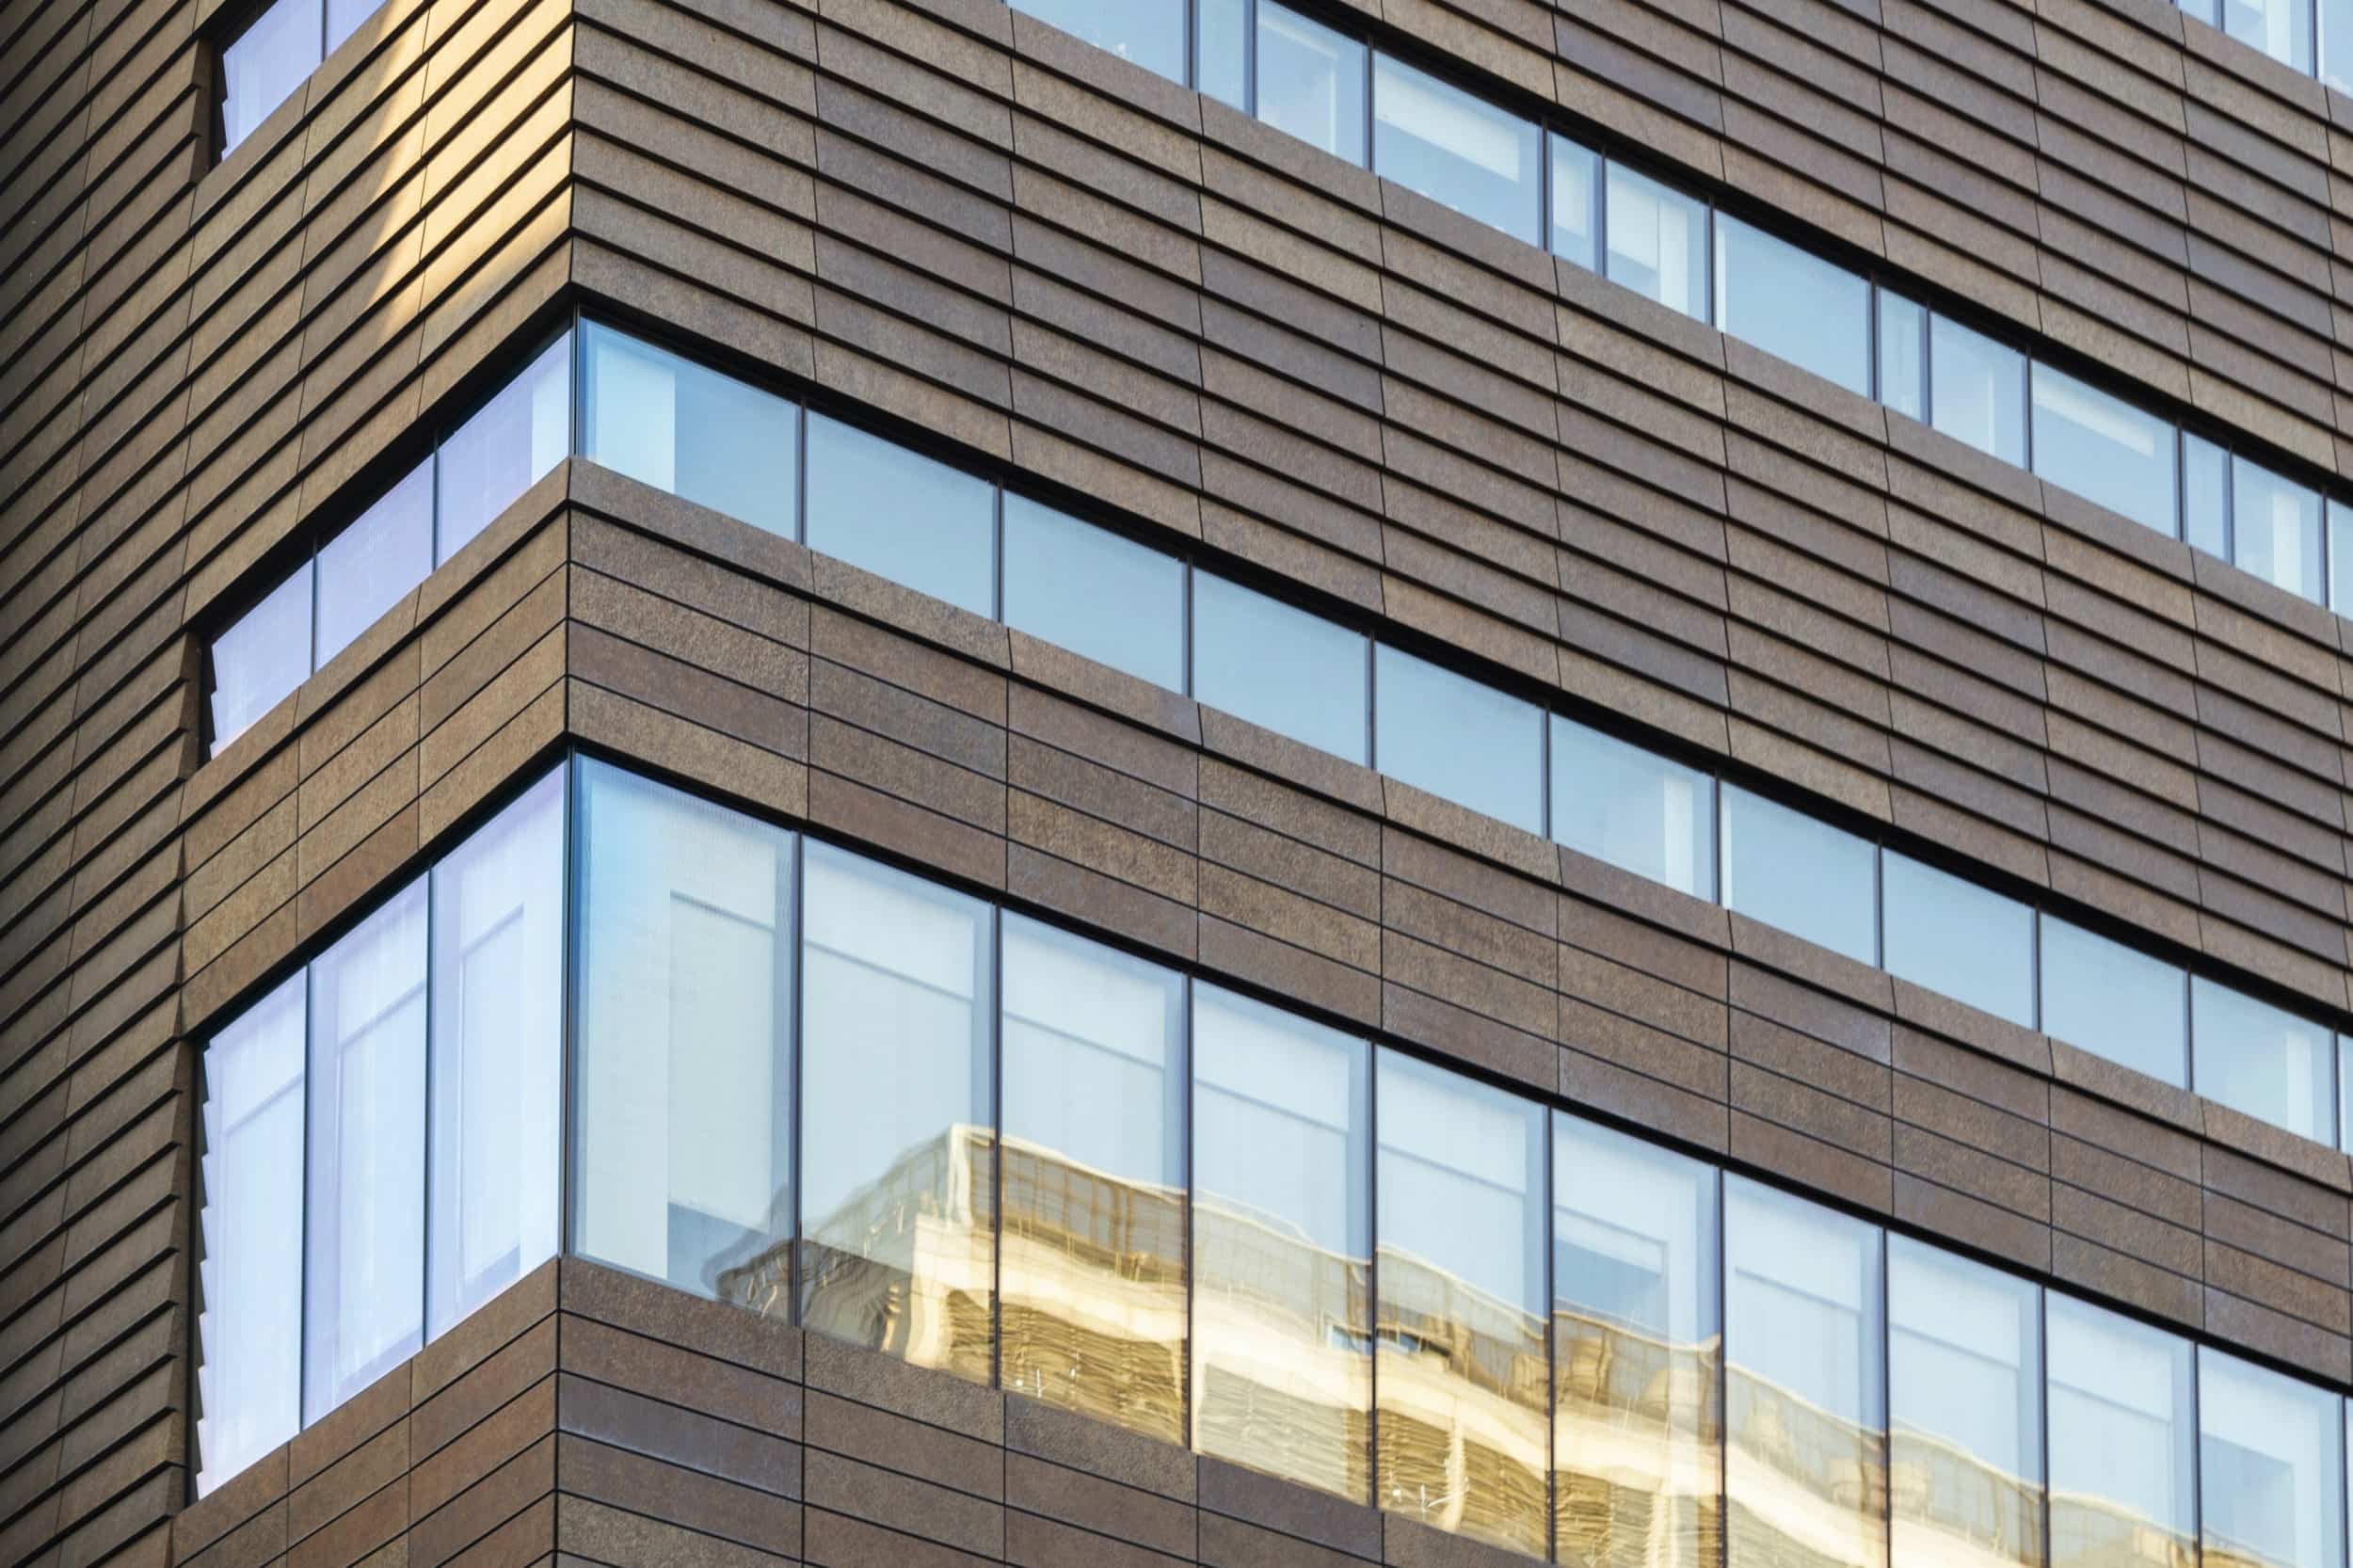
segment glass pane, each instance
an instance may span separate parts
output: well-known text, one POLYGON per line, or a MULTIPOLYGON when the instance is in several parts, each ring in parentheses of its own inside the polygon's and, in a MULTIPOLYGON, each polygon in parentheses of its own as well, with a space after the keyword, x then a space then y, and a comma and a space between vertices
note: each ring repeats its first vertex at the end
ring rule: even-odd
POLYGON ((2201 1524, 2204 1568, 2337 1568, 2344 1560, 2343 1516, 2344 1463, 2342 1400, 2325 1389, 2258 1368, 2205 1346, 2199 1352, 2201 1524))
POLYGON ((2341 92, 2353 93, 2353 0, 2320 0, 2319 10, 2320 35, 2320 79, 2328 86, 2341 92))
POLYGON ((2032 365, 2032 438, 2035 472, 2169 536, 2175 533, 2174 426, 2038 361, 2032 365))
POLYGON ((805 1326, 984 1383, 991 1377, 993 1283, 990 906, 828 846, 808 842, 804 851, 802 1318, 805 1326))
POLYGON ((569 451, 571 439, 570 333, 562 334, 441 444, 437 455, 438 475, 437 562, 449 560, 536 481, 551 471, 569 451))
POLYGON ((1867 840, 1728 784, 1722 789, 1723 832, 1722 901, 1728 907, 1868 965, 1877 962, 1874 846, 1867 840))
POLYGON ((1193 575, 1193 696, 1202 702, 1359 764, 1369 761, 1369 640, 1361 633, 1204 571, 1193 575))
POLYGON ((301 683, 312 670, 312 563, 308 559, 211 644, 210 648, 212 754, 217 754, 301 683))
POLYGON ((2180 9, 2210 25, 2218 25, 2217 15, 2217 0, 2179 0, 2180 9))
POLYGON ((1246 81, 1248 39, 1247 0, 1196 0, 1196 67, 1198 90, 1241 112, 1248 113, 1246 81))
POLYGON ((1378 1053, 1378 1495, 1380 1507, 1540 1558, 1545 1550, 1548 1419, 1545 1236, 1545 1111, 1535 1102, 1385 1048, 1378 1053))
POLYGON ((1555 1112, 1553 1192, 1556 1560, 1586 1568, 1716 1568, 1721 1546, 1718 1180, 1711 1166, 1555 1112))
POLYGON ((791 538, 795 534, 795 405, 757 388, 593 323, 584 328, 583 456, 641 482, 791 538))
POLYGON ((1600 189, 1600 158, 1592 151, 1554 134, 1551 137, 1552 219, 1551 248, 1554 253, 1588 270, 1596 270, 1597 205, 1600 189))
POLYGON ((2191 1568, 2196 1561, 2191 1345, 2188 1341, 2056 1292, 2046 1292, 2051 1568, 2191 1568))
POLYGON ((2014 465, 2025 466, 2025 358, 2020 352, 1940 315, 1933 315, 1930 328, 1931 413, 1935 429, 2014 465))
POLYGON ((234 148, 259 126, 321 64, 321 19, 317 0, 275 0, 221 55, 223 155, 234 148))
POLYGON ((1726 1177, 1726 1229, 1728 1568, 1797 1562, 1874 1568, 1886 1561, 1886 1483, 1882 1451, 1881 1233, 1873 1226, 1737 1177, 1726 1177))
POLYGON ((558 767, 479 829, 432 871, 432 994, 428 1339, 439 1335, 557 1251, 564 967, 564 773, 558 767))
POLYGON ((309 1132, 305 1422, 314 1422, 415 1352, 422 1345, 424 1270, 426 1003, 426 883, 421 877, 324 953, 310 968, 309 1132))
POLYGON ((327 0, 326 15, 327 24, 326 47, 330 54, 363 22, 379 9, 384 0, 327 0))
POLYGON ((1363 1041, 1196 983, 1193 1019, 1194 1445, 1198 1450, 1361 1501, 1369 1495, 1370 1360, 1369 1048, 1363 1041))
POLYGON ((1004 1141, 1002 1250, 1000 1272, 1002 1386, 1175 1444, 1185 1443, 1186 1236, 1182 980, 1176 972, 1014 915, 1003 918, 1002 1082, 1004 1141))
POLYGON ((1552 798, 1551 831, 1555 840, 1579 852, 1695 896, 1713 899, 1715 878, 1713 779, 1706 774, 1555 714, 1550 718, 1552 798))
POLYGON ((200 1159, 202 1188, 197 1264, 196 1491, 208 1493, 294 1435, 300 1424, 305 1003, 305 978, 297 972, 216 1033, 204 1049, 200 1159))
POLYGON ((1709 298, 1705 284, 1706 208, 1703 203, 1613 161, 1607 166, 1607 277, 1673 309, 1702 319, 1709 298))
POLYGON ((1260 0, 1257 9, 1257 115, 1262 120, 1359 167, 1365 163, 1367 49, 1363 43, 1267 0, 1260 0))
POLYGON ((1389 647, 1381 645, 1376 650, 1376 754, 1379 770, 1408 784, 1538 834, 1543 831, 1542 750, 1545 733, 1539 710, 1534 705, 1389 647))
POLYGON ((2184 512, 2188 544, 2216 555, 2228 559, 2227 489, 2230 480, 2230 456, 2224 450, 2197 436, 2184 432, 2184 512))
POLYGON ((432 461, 421 462, 347 527, 326 542, 318 552, 315 667, 323 666, 414 589, 433 569, 433 517, 432 461))
POLYGON ((1186 81, 1185 0, 1014 0, 1014 8, 1034 16, 1088 42, 1181 84, 1186 81))
POLYGON ((578 1062, 574 1125, 574 1250, 697 1294, 736 1303, 779 1318, 790 1316, 792 834, 602 763, 580 761, 574 840, 579 897, 574 973, 578 1062))
POLYGON ((1936 1568, 1951 1562, 2003 1563, 2037 1568, 2044 1557, 2040 1292, 2034 1284, 1893 1234, 1888 1240, 1892 1534, 1894 1568, 1936 1568))
POLYGON ((1892 973, 2025 1027, 2034 1026, 2034 911, 2027 905, 1891 851, 1882 863, 1884 967, 1892 973))
POLYGON ((1182 690, 1184 679, 1184 565, 1180 560, 1022 497, 1007 494, 1003 503, 1003 615, 1006 624, 1174 692, 1182 690))
MULTIPOLYGON (((1540 138, 1538 126, 1385 55, 1376 55, 1374 66, 1374 172, 1530 244, 1541 244, 1538 175, 1540 138)), ((1267 101, 1261 78, 1261 112, 1267 101)))
POLYGON ((1720 328, 1862 396, 1870 395, 1870 285, 1864 278, 1721 213, 1715 224, 1715 322, 1720 328))
POLYGON ((2335 1141, 2334 1048, 2330 1032, 2320 1025, 2198 976, 2191 977, 2192 1088, 2199 1094, 2303 1136, 2332 1144, 2335 1141))
POLYGON ((813 411, 808 412, 806 539, 809 547, 984 616, 994 616, 994 496, 989 483, 813 411))
POLYGON ((2182 968, 2046 914, 2041 920, 2041 1031, 2047 1034, 2177 1086, 2187 1087, 2188 1068, 2185 974, 2182 968))
POLYGON ((2313 14, 2310 0, 2221 0, 2223 25, 2227 33, 2306 75, 2313 74, 2313 14))
POLYGON ((1926 417, 1923 397, 1926 311, 1914 302, 1882 289, 1878 294, 1879 324, 1879 398, 1886 407, 1916 420, 1926 417))
POLYGON ((2330 605, 2341 615, 2353 614, 2353 508, 2332 498, 2328 503, 2328 549, 2330 605))
POLYGON ((2290 592, 2318 602, 2323 597, 2320 497, 2315 491, 2287 480, 2241 456, 2233 459, 2233 558, 2238 567, 2290 592))

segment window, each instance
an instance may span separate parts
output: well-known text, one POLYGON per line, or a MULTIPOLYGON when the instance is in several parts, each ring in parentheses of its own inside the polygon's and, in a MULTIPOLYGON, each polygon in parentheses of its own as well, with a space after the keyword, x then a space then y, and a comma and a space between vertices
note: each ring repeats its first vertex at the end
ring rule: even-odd
POLYGON ((1257 31, 1257 114, 1262 120, 1359 167, 1366 163, 1366 113, 1367 49, 1363 43, 1267 0, 1258 0, 1257 31))
POLYGON ((1376 53, 1374 66, 1373 171, 1530 244, 1542 244, 1537 171, 1540 155, 1540 128, 1419 71, 1376 53))
POLYGON ((1606 185, 1607 277, 1674 310, 1702 319, 1707 307, 1705 234, 1707 212, 1704 204, 1613 161, 1608 165, 1606 185))
POLYGON ((1867 840, 1729 784, 1722 789, 1723 902, 1730 908, 1865 964, 1877 963, 1875 846, 1867 840))
POLYGON ((1360 1501, 1369 1495, 1370 1371, 1369 1050, 1364 1042, 1198 983, 1194 990, 1193 1379, 1194 1448, 1203 1452, 1360 1501))
POLYGON ((2186 1568, 2195 1561, 2192 1356, 2188 1341, 2055 1292, 2047 1292, 2046 1313, 2051 1568, 2186 1568))
POLYGON ((1557 1560, 1591 1568, 1716 1568, 1721 1544, 1718 1177, 1714 1167, 1557 1112, 1553 1112, 1553 1224, 1554 1511, 1557 1560))
POLYGON ((1014 8, 1066 31, 1093 45, 1181 84, 1186 80, 1186 8, 1184 0, 1014 0, 1014 8))
POLYGON ((2333 1568, 2344 1561, 2344 1404, 2335 1395, 2201 1346, 2198 1353, 2199 1387, 2201 1534, 2206 1568, 2333 1568))
POLYGON ((1927 312, 1916 303, 1881 288, 1878 291, 1879 398, 1887 407, 1916 421, 1927 417, 1924 400, 1927 312))
POLYGON ((2334 1047, 2330 1032, 2321 1026, 2199 976, 2192 979, 2192 1087, 2198 1094, 2297 1134, 2328 1144, 2335 1143, 2334 1047))
POLYGON ((1885 1483, 1882 1452, 1881 1234, 1877 1228, 1737 1177, 1726 1177, 1727 1560, 1730 1568, 1798 1561, 1875 1568, 1886 1561, 1885 1483))
POLYGON ((632 478, 790 538, 793 536, 796 504, 796 407, 788 401, 599 325, 584 326, 583 456, 632 478))
MULTIPOLYGON (((2342 615, 2353 611, 2353 508, 2332 498, 2327 503, 2328 555, 2329 568, 2329 603, 2342 615)), ((2348 26, 2353 26, 2353 19, 2348 19, 2348 26)))
POLYGON ((1243 113, 1249 113, 1247 80, 1249 69, 1248 0, 1195 0, 1196 24, 1196 89, 1243 113))
POLYGON ((984 1383, 991 1377, 994 1287, 991 1052, 991 908, 986 904, 830 847, 804 845, 802 1318, 805 1326, 984 1383))
POLYGON ((1369 645, 1365 635, 1204 571, 1193 573, 1193 691, 1199 701, 1358 764, 1368 762, 1369 645))
POLYGON ((2353 92, 2353 5, 2346 0, 2320 0, 2320 49, 2319 76, 2324 83, 2341 92, 2353 92))
POLYGON ((1376 649, 1376 766, 1405 783, 1538 834, 1543 832, 1543 715, 1534 705, 1385 645, 1376 649))
POLYGON ((2035 472, 2152 529, 2169 535, 2175 533, 2174 434, 2172 425, 2038 361, 2032 365, 2032 445, 2035 472))
POLYGON ((564 958, 564 775, 560 768, 499 813, 432 871, 428 1337, 434 1337, 557 1251, 564 958))
POLYGON ((1378 1053, 1378 1501, 1382 1508, 1529 1554, 1545 1554, 1548 1421, 1545 1367, 1545 1123, 1539 1104, 1385 1048, 1378 1053))
POLYGON ((436 562, 447 561, 569 452, 571 443, 570 333, 563 333, 441 444, 437 456, 438 500, 436 562))
POLYGON ((1595 244, 1598 230, 1601 161, 1593 152, 1557 135, 1551 136, 1552 223, 1551 252, 1589 271, 1597 269, 1595 244))
POLYGON ((1551 716, 1552 837, 1576 850, 1696 897, 1714 898, 1714 780, 1707 775, 1555 714, 1551 716))
POLYGON ((322 667, 424 581, 433 569, 433 460, 422 461, 343 531, 324 542, 317 554, 315 667, 322 667))
POLYGON ((2231 35, 2307 76, 2313 72, 2312 0, 2220 0, 2223 28, 2231 35))
POLYGON ((315 1422, 416 1352, 423 1342, 425 1256, 426 883, 420 877, 310 966, 308 1215, 304 1423, 315 1422))
POLYGON ((2184 513, 2186 540, 2194 547, 2227 560, 2230 554, 2228 512, 2230 456, 2219 447, 2185 431, 2183 438, 2184 485, 2184 513))
POLYGON ((1176 972, 1008 913, 1003 916, 1003 1228, 1000 1261, 1002 1386, 1172 1443, 1186 1442, 1184 1392, 1187 1340, 1184 984, 1176 972))
POLYGON ((1891 851, 1883 856, 1884 967, 1892 973, 2025 1027, 2035 1024, 2035 912, 2027 905, 1891 851))
POLYGON ((574 836, 578 899, 574 974, 577 1101, 573 1124, 573 1250, 688 1290, 783 1318, 790 1314, 792 834, 597 761, 578 762, 574 836))
POLYGON ((1934 427, 2009 464, 2025 466, 2025 356, 1941 315, 1931 316, 1929 365, 1931 376, 1930 408, 1934 427))
POLYGON ((210 648, 212 752, 216 755, 298 686, 311 671, 312 562, 307 560, 214 641, 210 648))
POLYGON ((1864 397, 1871 394, 1870 284, 1862 277, 1721 213, 1715 220, 1715 323, 1723 329, 1864 397))
POLYGON ((2041 920, 2041 1029, 2050 1035, 2175 1085, 2186 1087, 2188 1080, 2186 973, 2179 968, 2045 914, 2041 920))
POLYGON ((1184 684, 1185 568, 1183 562, 1118 535, 1011 493, 1003 497, 1003 621, 1011 626, 1164 688, 1181 692, 1184 684))
POLYGON ((2324 599, 2320 495, 2241 457, 2233 458, 2232 559, 2244 569, 2288 591, 2316 602, 2324 599))
POLYGON ((305 984, 296 973, 216 1033, 204 1049, 200 1159, 203 1190, 198 1227, 197 1296, 196 1489, 206 1494, 295 1434, 299 1428, 304 1123, 305 984))
POLYGON ((808 546, 984 616, 994 616, 994 491, 988 483, 813 411, 808 415, 807 540, 808 546))
POLYGON ((1927 1568, 1964 1558, 2037 1568, 2044 1561, 2040 1291, 2034 1284, 1893 1234, 1887 1239, 1893 1568, 1927 1568))
POLYGON ((248 136, 322 63, 324 40, 320 0, 273 0, 221 54, 221 119, 220 152, 223 156, 248 136))

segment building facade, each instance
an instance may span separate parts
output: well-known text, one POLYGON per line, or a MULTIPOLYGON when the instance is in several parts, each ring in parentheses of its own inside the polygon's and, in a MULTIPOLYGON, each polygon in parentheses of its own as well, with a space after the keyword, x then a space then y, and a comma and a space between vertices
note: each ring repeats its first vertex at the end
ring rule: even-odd
POLYGON ((2353 2, 2116 0, 19 0, 0 20, 0 1561, 85 1565, 1509 1563, 1609 1568, 2346 1568, 2353 1428, 2353 2))

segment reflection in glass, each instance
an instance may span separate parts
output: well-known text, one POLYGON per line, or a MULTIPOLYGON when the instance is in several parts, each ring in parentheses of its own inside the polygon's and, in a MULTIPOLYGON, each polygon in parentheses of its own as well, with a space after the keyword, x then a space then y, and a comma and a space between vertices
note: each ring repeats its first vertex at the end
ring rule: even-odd
POLYGON ((2266 1122, 2328 1144, 2335 1142, 2334 1048, 2331 1033, 2322 1026, 2199 976, 2191 984, 2192 1089, 2199 1094, 2266 1122))
POLYGON ((584 330, 583 456, 625 475, 789 538, 794 533, 796 436, 794 405, 773 394, 601 326, 589 323, 584 330))
POLYGON ((790 1315, 791 834, 597 761, 579 761, 574 830, 576 1106, 573 1123, 573 1249, 688 1291, 781 1317, 790 1315))
POLYGON ((1008 625, 1169 690, 1182 691, 1184 676, 1184 564, 1176 558, 1010 492, 1003 500, 1002 620, 1008 625))
POLYGON ((1186 1336, 1183 982, 1176 972, 1008 913, 1003 917, 1002 1002, 1003 1223, 1000 1268, 1002 1386, 1170 1443, 1183 1443, 1186 1336))
POLYGON ((994 495, 989 483, 811 410, 807 416, 806 543, 811 548, 984 616, 994 616, 994 495))
POLYGON ((1924 400, 1926 312, 1921 305, 1881 288, 1878 294, 1879 328, 1879 400, 1890 408, 1918 421, 1926 416, 1924 400))
POLYGON ((808 1327, 984 1383, 990 1379, 993 1299, 993 1103, 990 1055, 992 909, 985 904, 827 846, 804 845, 802 1267, 802 1322, 808 1327))
POLYGON ((1723 863, 1721 900, 1728 907, 1865 964, 1877 963, 1875 846, 1868 840, 1726 783, 1721 791, 1723 863))
POLYGON ((428 576, 433 568, 433 464, 422 461, 347 527, 322 544, 317 556, 317 596, 314 666, 321 668, 428 576))
POLYGON ((297 972, 216 1033, 203 1051, 199 1157, 201 1192, 195 1272, 198 1366, 195 1383, 196 1491, 205 1495, 294 1435, 300 1424, 305 1010, 305 978, 297 972))
POLYGON ((1706 209, 1704 204, 1613 161, 1608 164, 1606 180, 1608 278, 1671 308, 1702 320, 1708 302, 1705 273, 1706 209))
POLYGON ((2196 1561, 2193 1428, 2192 1352, 2188 1341, 2057 1292, 2045 1293, 2051 1568, 2191 1568, 2196 1561))
POLYGON ((1196 88, 1205 95, 1219 100, 1238 111, 1247 113, 1247 20, 1249 0, 1195 0, 1196 24, 1196 88))
POLYGON ((2230 482, 2230 456, 2221 448, 2193 434, 2183 433, 2184 493, 2183 510, 2187 543, 2227 560, 2230 554, 2228 526, 2228 489, 2230 482))
POLYGON ((1359 764, 1368 762, 1369 643, 1362 633, 1198 569, 1193 575, 1193 695, 1201 702, 1359 764))
POLYGON ((1554 1507, 1557 1560, 1583 1568, 1714 1568, 1721 1561, 1722 1474, 1716 1171, 1710 1166, 1555 1112, 1553 1115, 1553 1336, 1555 1385, 1554 1507))
POLYGON ((2040 1292, 2034 1284, 1893 1234, 1888 1240, 1890 1474, 1893 1568, 1940 1568, 1945 1564, 2037 1568, 2044 1555, 2040 1292))
POLYGON ((1881 1345, 1881 1234, 1876 1227, 1737 1177, 1725 1182, 1727 1415, 1727 1568, 1759 1568, 1792 1562, 1849 1568, 1882 1568, 1887 1551, 1881 1345))
POLYGON ((249 136, 322 62, 321 0, 274 0, 221 55, 221 152, 224 155, 249 136))
POLYGON ((1549 1374, 1545 1341, 1545 1112, 1538 1103, 1385 1048, 1378 1053, 1378 1345, 1377 1496, 1381 1508, 1537 1557, 1545 1553, 1549 1374))
POLYGON ((1931 376, 1930 408, 1934 428, 2009 463, 2023 467, 2025 462, 2025 358, 2022 353, 1938 314, 1931 317, 1929 366, 1931 376))
POLYGON ((212 643, 210 649, 211 685, 209 699, 213 754, 216 755, 302 682, 312 670, 312 562, 308 559, 212 643))
POLYGON ((416 1352, 422 1343, 424 1266, 426 1030, 426 883, 420 877, 321 955, 310 968, 309 1102, 304 1422, 314 1422, 416 1352))
POLYGON ((1532 704, 1383 644, 1376 649, 1376 767, 1403 782, 1535 833, 1543 832, 1543 728, 1541 712, 1532 704))
POLYGON ((1869 396, 1871 388, 1870 285, 1865 278, 1721 213, 1715 221, 1715 322, 1718 327, 1859 395, 1869 396))
POLYGON ((2198 1355, 2201 1546, 2203 1568, 2337 1568, 2344 1560, 2343 1401, 2328 1391, 2201 1346, 2198 1355))
POLYGON ((2186 974, 2182 968, 2046 914, 2041 920, 2041 1031, 2050 1035, 2180 1087, 2188 1086, 2186 974))
POLYGON ((1365 165, 1367 53, 1365 44, 1267 0, 1259 0, 1257 14, 1257 95, 1258 119, 1354 165, 1365 165))
POLYGON ((1551 252, 1589 271, 1597 269, 1596 238, 1598 232, 1601 161, 1596 153, 1556 134, 1550 136, 1552 192, 1551 252))
POLYGON ((2030 906, 1891 851, 1883 855, 1883 967, 1894 974, 2027 1028, 2035 1025, 2034 912, 2030 906))
POLYGON ((2174 426, 2037 360, 2031 367, 2033 471, 2091 501, 2169 536, 2176 531, 2174 426))
POLYGON ((1538 174, 1541 143, 1539 126, 1386 56, 1376 54, 1374 63, 1373 171, 1529 244, 1541 244, 1538 174))
POLYGON ((564 955, 564 773, 560 767, 499 813, 432 870, 430 1088, 427 1337, 440 1333, 556 1252, 558 1244, 564 955))
POLYGON ((2222 24, 2226 32, 2303 74, 2313 74, 2313 13, 2311 0, 2221 0, 2222 24))
POLYGON ((570 334, 567 330, 442 443, 437 455, 437 563, 449 560, 529 487, 552 470, 571 449, 570 334))
POLYGON ((1198 983, 1194 985, 1193 1442, 1201 1451, 1362 1502, 1369 1495, 1371 1317, 1369 1099, 1369 1051, 1365 1042, 1198 983))
POLYGON ((1015 9, 1031 14, 1092 44, 1181 84, 1186 78, 1185 0, 1013 0, 1015 9))
POLYGON ((1715 879, 1713 781, 1708 775, 1555 714, 1551 718, 1552 836, 1567 846, 1688 894, 1713 899, 1715 879))
POLYGON ((2233 561, 2244 570, 2311 600, 2319 601, 2323 595, 2320 497, 2315 490, 2290 482, 2242 456, 2233 457, 2233 561))

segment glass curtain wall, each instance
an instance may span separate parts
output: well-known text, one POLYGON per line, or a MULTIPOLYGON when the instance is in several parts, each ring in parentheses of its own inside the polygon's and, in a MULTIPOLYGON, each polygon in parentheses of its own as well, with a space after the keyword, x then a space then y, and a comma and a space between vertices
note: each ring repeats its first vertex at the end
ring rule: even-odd
POLYGON ((2193 1357, 2189 1341, 2055 1292, 2046 1301, 2050 1538, 2052 1568, 2191 1568, 2197 1561, 2193 1357))

